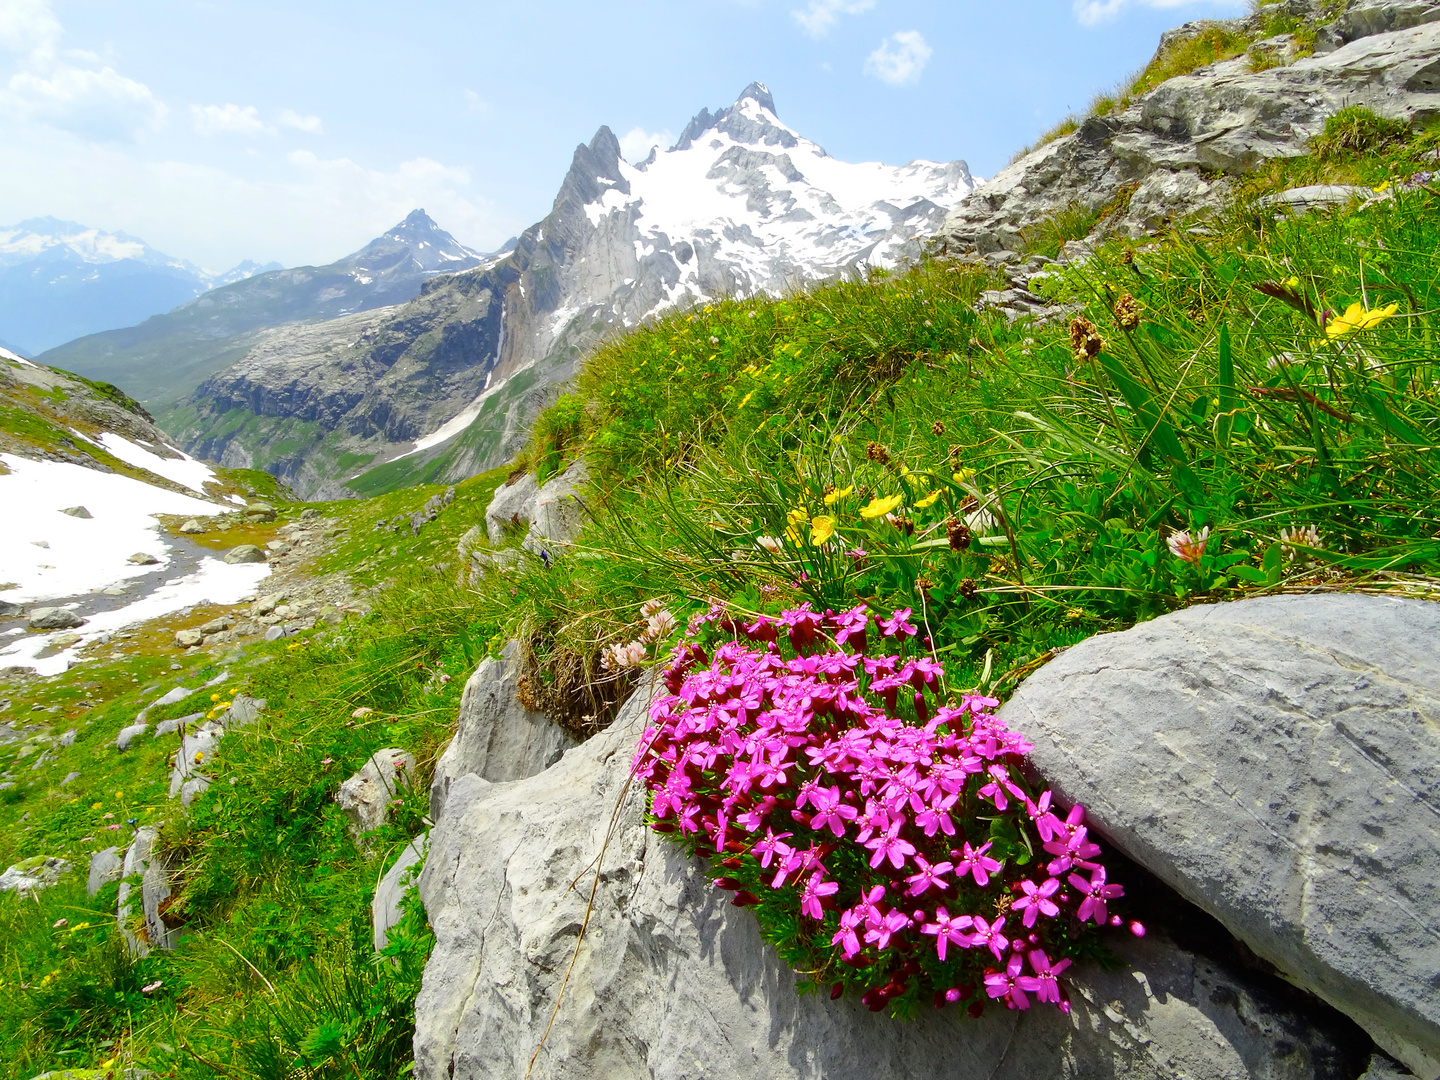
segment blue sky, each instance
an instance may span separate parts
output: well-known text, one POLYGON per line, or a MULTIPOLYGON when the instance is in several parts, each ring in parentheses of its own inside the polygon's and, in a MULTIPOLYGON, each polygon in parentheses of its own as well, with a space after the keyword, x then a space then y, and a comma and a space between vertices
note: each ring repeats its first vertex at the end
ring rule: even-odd
POLYGON ((678 132, 699 108, 726 106, 752 78, 769 84, 782 120, 844 160, 966 159, 978 175, 991 176, 1019 147, 1148 60, 1161 31, 1188 19, 1232 15, 1248 7, 1242 0, 645 0, 414 0, 407 4, 368 0, 0 0, 0 224, 48 214, 139 236, 163 251, 220 270, 246 257, 295 264, 328 262, 355 249, 419 205, 464 243, 487 250, 546 214, 576 145, 606 123, 633 148, 678 132))

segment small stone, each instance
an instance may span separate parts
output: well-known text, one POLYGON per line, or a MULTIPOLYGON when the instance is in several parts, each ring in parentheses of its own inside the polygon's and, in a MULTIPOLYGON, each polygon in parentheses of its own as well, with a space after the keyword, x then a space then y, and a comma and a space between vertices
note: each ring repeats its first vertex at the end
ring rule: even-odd
POLYGON ((118 847, 110 847, 91 854, 89 870, 87 877, 87 895, 92 898, 99 893, 105 884, 119 879, 123 864, 123 857, 118 847))
POLYGON ((273 642, 285 636, 285 628, 281 625, 278 624, 267 627, 264 637, 267 642, 273 642))
POLYGON ((62 630, 73 629, 84 625, 86 621, 67 609, 51 607, 42 607, 31 610, 29 624, 30 628, 36 630, 62 630))
POLYGON ((116 738, 116 746, 119 751, 124 751, 128 750, 133 740, 138 736, 144 733, 149 727, 148 722, 141 721, 127 726, 121 729, 116 738))
POLYGON ((264 551, 256 545, 248 544, 238 546, 232 549, 224 556, 223 561, 228 564, 238 564, 263 563, 267 561, 264 551))
POLYGON ((380 827, 388 818, 390 801, 396 797, 401 788, 409 788, 415 762, 414 756, 399 748, 386 748, 375 752, 362 769, 342 784, 335 798, 348 819, 347 828, 358 847, 365 848, 364 834, 380 827))
POLYGON ((301 521, 307 521, 314 520, 321 517, 321 513, 318 509, 312 508, 308 508, 301 513, 301 521))
POLYGON ((82 639, 80 635, 73 633, 64 633, 58 635, 50 641, 50 646, 57 649, 67 649, 81 642, 82 639))
POLYGON ((178 528, 180 532, 188 534, 204 534, 208 529, 197 519, 189 519, 178 528))
POLYGON ((277 607, 288 599, 287 593, 282 592, 260 596, 251 606, 251 614, 258 616, 267 615, 273 613, 277 607))
POLYGON ((23 611, 22 606, 6 601, 0 601, 0 618, 11 618, 20 616, 23 611))
POLYGON ((35 856, 8 867, 0 877, 0 892, 13 891, 20 895, 31 895, 55 884, 70 867, 70 862, 57 857, 35 856))
POLYGON ((82 519, 91 519, 94 517, 85 506, 74 506, 60 511, 62 513, 75 518, 82 519))
POLYGON ((180 648, 191 648, 201 644, 204 636, 200 630, 192 628, 177 631, 174 637, 175 645, 180 648))
POLYGON ((69 773, 60 781, 59 786, 63 788, 75 780, 78 779, 81 774, 77 771, 73 771, 69 773))
POLYGON ((350 716, 354 719, 362 719, 373 714, 375 710, 367 706, 363 706, 354 710, 350 716))
POLYGON ((58 744, 65 747, 73 746, 75 742, 77 734, 77 729, 71 727, 59 737, 58 744))
POLYGON ((226 617, 221 616, 206 623, 200 627, 200 632, 205 635, 217 634, 229 629, 233 626, 233 621, 226 617))
POLYGON ((137 552, 129 557, 127 561, 132 564, 137 565, 157 565, 161 561, 156 556, 143 552, 137 552))

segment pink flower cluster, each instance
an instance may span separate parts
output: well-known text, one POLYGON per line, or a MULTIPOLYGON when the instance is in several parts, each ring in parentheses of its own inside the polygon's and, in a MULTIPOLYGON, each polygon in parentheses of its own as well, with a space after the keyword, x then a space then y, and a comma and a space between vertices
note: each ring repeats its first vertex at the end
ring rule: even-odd
POLYGON ((872 619, 863 606, 840 614, 815 612, 807 604, 772 619, 738 620, 718 608, 693 620, 665 675, 668 693, 656 699, 633 766, 651 792, 652 826, 712 861, 717 886, 730 891, 792 948, 809 948, 814 967, 836 971, 834 997, 850 982, 865 987, 861 1000, 876 1011, 895 999, 933 990, 936 1006, 966 1001, 977 1016, 987 996, 1023 1010, 1035 999, 1069 1009, 1060 981, 1089 925, 1121 924, 1107 907, 1123 890, 1108 880, 1078 805, 1061 816, 1049 790, 1032 799, 1019 768, 1031 745, 994 715, 995 699, 971 696, 946 704, 943 667, 931 657, 904 658, 905 645, 919 633, 908 609, 872 619), (872 631, 891 648, 868 656, 872 631))

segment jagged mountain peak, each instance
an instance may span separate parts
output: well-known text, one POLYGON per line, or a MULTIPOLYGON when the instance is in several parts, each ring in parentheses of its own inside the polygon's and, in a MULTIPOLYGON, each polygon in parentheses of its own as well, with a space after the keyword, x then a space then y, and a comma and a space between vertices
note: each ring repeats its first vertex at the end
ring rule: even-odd
POLYGON ((702 108, 685 127, 672 151, 685 151, 702 141, 702 136, 709 132, 730 136, 735 142, 758 146, 779 146, 785 149, 795 148, 801 140, 799 135, 779 120, 772 93, 764 83, 752 82, 741 93, 733 104, 712 114, 707 108, 702 108))
POLYGON ((771 92, 765 84, 754 80, 744 89, 735 102, 735 108, 739 108, 742 103, 748 100, 753 101, 778 120, 778 115, 771 92))
POLYGON ((393 267, 400 260, 411 259, 416 268, 425 273, 451 273, 472 268, 485 261, 483 256, 458 242, 453 236, 443 229, 422 209, 416 209, 396 225, 341 263, 352 265, 361 273, 393 267))

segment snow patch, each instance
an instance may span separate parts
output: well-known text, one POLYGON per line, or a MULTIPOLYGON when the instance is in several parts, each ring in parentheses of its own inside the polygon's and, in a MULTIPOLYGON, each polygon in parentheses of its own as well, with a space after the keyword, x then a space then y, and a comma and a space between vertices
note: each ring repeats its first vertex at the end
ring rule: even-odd
POLYGON ((30 361, 0 346, 0 357, 23 365, 33 367, 37 366, 30 361))
MULTIPOLYGON (((104 432, 99 437, 99 444, 115 457, 137 468, 141 468, 175 482, 196 492, 206 499, 205 485, 219 482, 210 467, 202 462, 183 454, 180 459, 164 458, 112 432, 104 432)), ((213 509, 205 512, 213 513, 213 509)))

